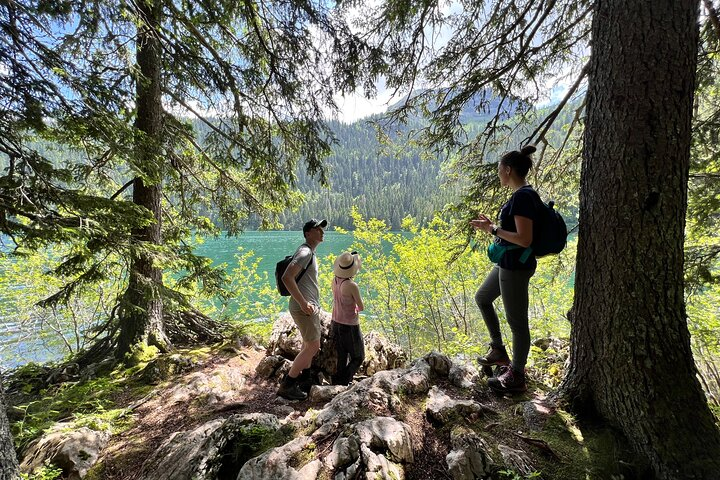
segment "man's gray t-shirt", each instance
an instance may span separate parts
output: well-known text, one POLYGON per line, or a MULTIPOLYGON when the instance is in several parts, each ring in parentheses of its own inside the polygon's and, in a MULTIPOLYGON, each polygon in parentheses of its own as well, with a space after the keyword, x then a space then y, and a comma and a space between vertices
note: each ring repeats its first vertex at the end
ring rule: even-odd
MULTIPOLYGON (((310 262, 310 264, 302 278, 297 282, 299 289, 307 301, 315 305, 319 305, 318 269, 315 256, 308 245, 304 244, 298 248, 291 263, 300 265, 300 273, 310 262)), ((297 303, 291 296, 290 303, 297 303)))

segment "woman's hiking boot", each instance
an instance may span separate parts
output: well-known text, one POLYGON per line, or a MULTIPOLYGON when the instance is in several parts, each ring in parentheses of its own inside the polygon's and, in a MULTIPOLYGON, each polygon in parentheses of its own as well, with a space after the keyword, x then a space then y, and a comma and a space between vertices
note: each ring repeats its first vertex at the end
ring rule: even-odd
POLYGON ((491 344, 490 349, 486 355, 477 357, 478 362, 482 368, 483 374, 488 377, 497 376, 500 372, 500 367, 508 366, 510 363, 510 359, 504 346, 495 346, 491 344), (492 366, 495 366, 494 373, 492 366))
POLYGON ((504 346, 497 346, 491 345, 489 351, 485 356, 481 356, 477 358, 478 363, 482 366, 509 365, 510 363, 510 359, 504 346))
POLYGON ((527 389, 525 375, 524 371, 515 370, 511 367, 501 368, 501 373, 495 377, 489 378, 487 382, 489 387, 497 393, 518 393, 525 392, 527 389))
POLYGON ((289 400, 303 400, 307 398, 307 394, 300 389, 297 378, 293 378, 286 374, 282 380, 279 388, 277 394, 282 397, 289 400))

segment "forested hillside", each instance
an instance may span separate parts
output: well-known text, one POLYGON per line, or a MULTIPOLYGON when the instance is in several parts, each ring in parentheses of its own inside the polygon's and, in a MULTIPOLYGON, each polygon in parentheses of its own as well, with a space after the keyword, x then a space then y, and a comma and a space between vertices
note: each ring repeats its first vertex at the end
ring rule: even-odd
POLYGON ((408 144, 401 148, 389 143, 381 143, 370 118, 350 124, 331 122, 330 126, 337 140, 331 155, 327 160, 329 173, 329 187, 325 188, 304 172, 299 172, 299 188, 306 196, 306 202, 296 211, 286 211, 279 219, 286 229, 298 229, 307 218, 314 217, 328 218, 331 225, 346 228, 351 227, 350 208, 355 205, 364 216, 383 219, 396 230, 405 216, 410 215, 423 222, 431 218, 434 212, 453 199, 453 189, 442 186, 445 180, 442 171, 443 158, 422 158, 420 149, 408 144))
MULTIPOLYGON (((399 229, 403 218, 412 215, 421 225, 430 220, 434 214, 448 204, 458 202, 463 188, 468 183, 456 175, 457 171, 450 168, 450 153, 428 154, 426 148, 412 141, 413 134, 427 124, 418 117, 408 118, 406 124, 394 124, 392 133, 383 130, 384 117, 377 115, 348 124, 336 121, 328 122, 336 141, 328 158, 329 186, 325 187, 301 169, 298 173, 298 188, 305 196, 305 201, 295 210, 287 210, 278 218, 284 229, 297 230, 309 217, 327 218, 331 226, 352 228, 350 210, 354 205, 364 217, 382 219, 393 229, 399 229)), ((459 119, 468 138, 475 138, 492 116, 476 112, 471 103, 462 110, 459 119)), ((547 138, 562 137, 562 130, 572 121, 572 114, 567 112, 558 116, 554 125, 547 138)), ((517 148, 529 131, 527 128, 510 131, 505 142, 508 147, 517 148)), ((548 105, 538 109, 538 118, 543 118, 553 106, 548 105)), ((567 213, 574 217, 576 212, 566 201, 567 213)), ((507 123, 516 124, 518 119, 510 118, 507 123)), ((491 109, 498 100, 494 99, 489 101, 491 109)), ((250 222, 249 228, 256 228, 257 222, 250 222)))

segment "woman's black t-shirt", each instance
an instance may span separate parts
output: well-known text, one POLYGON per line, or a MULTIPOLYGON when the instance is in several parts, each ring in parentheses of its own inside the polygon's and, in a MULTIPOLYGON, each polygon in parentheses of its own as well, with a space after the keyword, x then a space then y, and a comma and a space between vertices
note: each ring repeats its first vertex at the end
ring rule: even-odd
MULTIPOLYGON (((533 230, 535 233, 536 229, 538 215, 537 194, 530 185, 522 187, 515 191, 508 201, 503 205, 500 211, 500 228, 507 231, 513 232, 517 232, 514 216, 521 216, 533 220, 533 230)), ((513 270, 535 270, 537 265, 536 257, 532 252, 524 263, 520 261, 520 257, 524 254, 525 248, 519 248, 506 251, 498 265, 502 268, 513 270)), ((500 239, 500 245, 515 245, 506 240, 500 239)))

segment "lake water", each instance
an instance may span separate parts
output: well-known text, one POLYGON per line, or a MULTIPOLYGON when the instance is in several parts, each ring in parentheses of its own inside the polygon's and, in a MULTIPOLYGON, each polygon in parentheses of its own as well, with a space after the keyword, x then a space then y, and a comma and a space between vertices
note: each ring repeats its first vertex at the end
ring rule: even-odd
MULTIPOLYGON (((272 232, 246 232, 238 237, 221 237, 208 239, 196 249, 197 253, 212 259, 214 264, 226 263, 230 270, 236 264, 235 255, 240 247, 245 251, 253 251, 257 257, 262 257, 257 270, 266 271, 272 279, 274 275, 275 264, 286 256, 292 254, 295 250, 304 240, 302 232, 286 231, 274 231, 272 232)), ((324 257, 330 254, 338 254, 349 248, 353 240, 352 234, 343 234, 329 231, 325 233, 324 240, 316 249, 316 256, 324 257)))
MULTIPOLYGON (((274 277, 275 264, 287 255, 291 254, 305 240, 301 231, 277 231, 263 232, 251 231, 236 237, 221 236, 216 238, 207 238, 196 250, 197 254, 211 258, 214 265, 226 264, 229 271, 238 265, 235 256, 240 248, 245 252, 252 251, 256 257, 261 257, 257 270, 267 272, 270 279, 274 277)), ((0 369, 12 368, 30 362, 45 362, 59 359, 59 353, 51 348, 47 348, 39 341, 20 341, 20 332, 12 318, 0 318, 0 369)), ((324 240, 316 249, 316 254, 320 257, 338 254, 348 249, 353 241, 353 233, 345 234, 329 231, 325 233, 324 240)), ((21 294, 21 288, 12 294, 21 294)))

